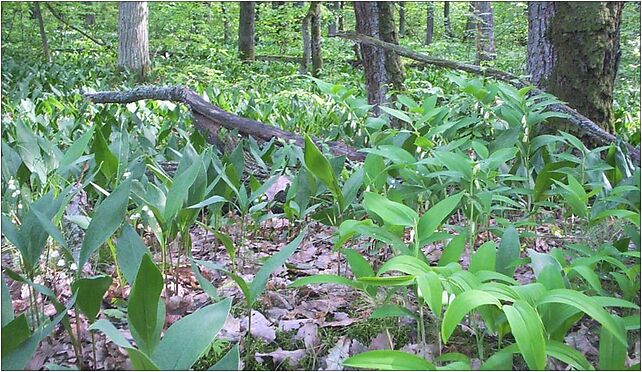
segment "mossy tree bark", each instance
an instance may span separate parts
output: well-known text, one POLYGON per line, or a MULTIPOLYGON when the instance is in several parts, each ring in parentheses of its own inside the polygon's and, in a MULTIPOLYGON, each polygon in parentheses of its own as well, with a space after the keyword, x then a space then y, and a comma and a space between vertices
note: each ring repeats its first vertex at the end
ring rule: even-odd
POLYGON ((567 102, 581 113, 610 133, 614 133, 613 121, 613 90, 619 59, 619 32, 623 2, 546 2, 529 2, 528 9, 529 27, 527 69, 533 83, 567 102))
POLYGON ((39 2, 34 2, 33 10, 34 18, 37 20, 40 34, 44 58, 46 62, 51 63, 51 56, 50 52, 47 38, 45 30, 44 25, 40 4, 39 2))
POLYGON ((320 2, 316 1, 317 2, 311 2, 309 14, 311 15, 310 19, 311 37, 311 47, 312 69, 312 74, 314 77, 318 77, 323 66, 322 52, 321 49, 321 29, 320 25, 321 21, 320 16, 321 11, 320 2))
POLYGON ((399 1, 399 37, 401 38, 405 37, 406 31, 406 24, 405 5, 405 1, 399 1))
POLYGON ((446 1, 444 4, 443 12, 444 24, 445 35, 448 37, 453 37, 453 34, 450 19, 450 2, 446 1))
MULTIPOLYGON (((377 4, 379 16, 379 32, 381 40, 389 43, 399 45, 399 39, 393 16, 392 6, 392 2, 379 1, 377 4)), ((385 60, 385 67, 388 77, 388 82, 392 85, 393 89, 399 91, 403 89, 404 75, 403 67, 399 55, 392 51, 384 51, 385 60)))
POLYGON ((118 57, 118 64, 119 68, 135 73, 140 80, 144 80, 150 70, 150 64, 148 32, 148 9, 146 0, 136 2, 119 2, 118 32, 119 36, 118 57))
POLYGON ((476 22, 475 9, 474 2, 469 2, 469 5, 467 18, 463 39, 465 41, 472 37, 475 33, 476 27, 476 22))
POLYGON ((426 32, 424 42, 425 45, 429 45, 432 43, 434 30, 434 6, 433 2, 427 2, 427 11, 426 16, 427 14, 426 23, 426 32))
POLYGON ((238 40, 239 56, 242 61, 251 61, 255 59, 255 15, 256 3, 252 1, 240 2, 239 25, 239 35, 238 40))
POLYGON ((492 6, 490 1, 472 1, 476 23, 476 39, 476 56, 478 65, 482 61, 494 60, 496 57, 493 15, 492 6))
POLYGON ((310 62, 311 56, 311 37, 310 33, 311 15, 309 11, 302 21, 301 27, 303 46, 303 55, 301 60, 300 69, 300 74, 306 74, 308 70, 308 66, 310 62))

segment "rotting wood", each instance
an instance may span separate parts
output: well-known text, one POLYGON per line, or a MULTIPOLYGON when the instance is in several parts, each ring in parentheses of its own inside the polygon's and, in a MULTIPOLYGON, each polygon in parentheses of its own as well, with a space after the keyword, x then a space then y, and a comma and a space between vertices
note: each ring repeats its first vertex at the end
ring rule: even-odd
MULTIPOLYGON (((229 130, 238 130, 239 134, 251 136, 259 140, 268 141, 275 137, 287 141, 292 142, 300 147, 304 147, 304 137, 254 120, 241 117, 227 112, 208 102, 191 89, 181 86, 164 87, 152 86, 143 86, 127 91, 99 92, 95 93, 84 93, 85 97, 94 103, 117 103, 124 104, 147 99, 172 101, 187 105, 196 119, 195 123, 197 128, 204 133, 209 143, 219 145, 212 134, 217 133, 219 128, 223 127, 229 130)), ((326 142, 313 139, 320 148, 324 142, 335 156, 343 156, 354 161, 364 161, 366 155, 340 141, 330 141, 326 142)))
MULTIPOLYGON (((439 67, 458 70, 496 79, 510 84, 519 89, 533 85, 526 80, 507 72, 495 69, 438 58, 431 57, 425 54, 417 52, 401 46, 385 42, 375 38, 353 32, 343 32, 335 35, 335 36, 351 40, 359 43, 377 47, 395 52, 401 56, 412 59, 418 62, 439 67)), ((571 107, 563 104, 554 104, 547 107, 548 110, 568 115, 567 119, 574 129, 588 137, 598 145, 606 145, 617 142, 617 137, 606 131, 571 107)), ((638 167, 640 164, 640 150, 631 145, 626 143, 627 148, 632 159, 638 167)), ((546 92, 534 87, 531 91, 536 94, 541 94, 546 92)))

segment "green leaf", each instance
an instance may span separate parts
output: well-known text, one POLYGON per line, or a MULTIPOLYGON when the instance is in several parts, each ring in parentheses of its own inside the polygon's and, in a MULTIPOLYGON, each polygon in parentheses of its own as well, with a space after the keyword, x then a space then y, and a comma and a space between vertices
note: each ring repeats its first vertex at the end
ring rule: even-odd
POLYGON ((612 315, 610 314, 593 299, 579 292, 567 289, 555 289, 547 292, 538 300, 538 306, 547 303, 560 303, 569 305, 585 313, 591 317, 612 333, 615 339, 625 345, 627 345, 626 336, 612 315))
MULTIPOLYGON (((603 326, 601 327, 599 345, 599 370, 625 370, 625 362, 628 356, 627 347, 621 343, 616 341, 616 335, 613 333, 603 326)), ((623 321, 618 317, 614 317, 621 334, 626 334, 623 321)))
POLYGON ((377 275, 381 275, 384 273, 391 271, 396 271, 414 276, 418 276, 426 273, 432 271, 432 269, 428 264, 421 260, 417 258, 412 256, 403 255, 401 256, 396 256, 391 259, 382 265, 378 271, 377 275))
POLYGON ((571 347, 558 341, 552 340, 548 340, 546 346, 546 354, 563 362, 577 370, 596 370, 588 361, 582 353, 571 347))
POLYGON ((330 164, 328 160, 320 151, 308 135, 305 136, 304 160, 306 168, 326 186, 332 193, 338 202, 340 211, 344 209, 344 205, 343 194, 330 164))
POLYGON ((577 265, 570 268, 570 272, 574 272, 580 275, 598 294, 602 294, 603 290, 600 283, 600 279, 593 269, 585 265, 577 265))
POLYGON ((216 237, 224 246, 229 256, 231 262, 235 262, 236 258, 236 249, 230 237, 224 233, 219 231, 213 231, 213 232, 216 237))
POLYGON ((127 282, 131 284, 135 281, 140 264, 143 257, 149 250, 141 238, 131 225, 125 223, 121 234, 116 243, 116 254, 118 265, 127 282))
POLYGON ((239 369, 240 356, 239 353, 239 345, 237 344, 232 347, 232 349, 227 353, 214 365, 209 368, 208 367, 208 371, 238 371, 239 369))
POLYGON ((1 349, 1 354, 3 358, 14 350, 31 336, 31 331, 25 313, 23 313, 2 327, 0 335, 2 336, 1 349))
MULTIPOLYGON (((375 148, 366 148, 359 151, 364 152, 371 154, 378 155, 384 158, 391 160, 395 164, 402 165, 407 164, 414 164, 416 161, 415 157, 407 151, 400 147, 391 145, 380 145, 375 148)), ((375 171, 378 173, 384 171, 383 162, 381 162, 380 167, 375 171)))
POLYGON ((498 351, 487 359, 481 366, 479 370, 486 371, 505 370, 509 371, 513 370, 513 354, 519 352, 517 344, 512 344, 498 351))
POLYGON ((100 309, 103 296, 112 284, 112 277, 107 275, 102 275, 89 278, 78 279, 72 283, 72 292, 77 294, 76 306, 88 319, 90 323, 94 321, 100 309))
POLYGON ((79 158, 84 152, 86 148, 94 133, 94 126, 92 126, 77 140, 68 148, 60 162, 58 172, 59 173, 79 158))
POLYGON ((395 317, 410 317, 418 320, 418 317, 415 313, 404 307, 394 304, 384 304, 374 309, 369 318, 370 319, 377 319, 395 317))
POLYGON ((460 259, 463 252, 465 248, 466 242, 466 234, 460 234, 453 238, 449 243, 443 250, 442 254, 439 260, 439 266, 445 266, 450 263, 457 263, 460 259))
POLYGON ((207 350, 214 341, 218 333, 222 328, 227 318, 231 304, 231 299, 226 299, 220 302, 202 308, 191 314, 184 317, 172 325, 165 334, 152 355, 152 360, 158 365, 161 370, 188 370, 207 350))
POLYGON ((417 229, 417 238, 420 243, 431 237, 439 226, 458 206, 464 194, 460 192, 460 193, 450 196, 434 205, 423 215, 419 221, 417 229))
POLYGON ((149 371, 155 371, 160 369, 146 354, 142 352, 137 349, 131 348, 127 348, 126 350, 130 359, 131 363, 134 370, 149 371))
POLYGON ((78 267, 82 268, 92 255, 118 228, 123 222, 129 198, 131 183, 131 178, 122 183, 97 207, 90 223, 86 231, 82 246, 80 252, 78 267))
POLYGON ((348 358, 343 362, 343 366, 347 367, 368 369, 381 370, 436 370, 435 366, 431 363, 424 359, 415 355, 395 350, 375 350, 358 354, 348 358))
POLYGON ((299 246, 306 234, 307 230, 303 229, 299 236, 283 248, 277 253, 270 257, 263 265, 254 278, 249 288, 251 296, 249 303, 251 305, 256 301, 263 291, 271 274, 283 265, 299 246))
POLYGON ((355 276, 357 278, 365 276, 375 276, 375 273, 366 259, 354 249, 343 249, 342 252, 345 256, 350 266, 351 271, 355 276))
POLYGON ((202 167, 201 161, 194 161, 189 168, 180 174, 177 174, 174 178, 173 183, 168 193, 162 217, 165 223, 168 223, 174 219, 183 206, 188 196, 190 187, 193 185, 202 167))
POLYGON ((356 280, 361 283, 368 285, 381 286, 406 286, 410 284, 414 281, 414 277, 409 275, 399 276, 375 277, 362 277, 356 280))
POLYGON ((501 304, 498 298, 488 293, 478 290, 472 289, 467 291, 466 291, 455 297, 454 301, 450 304, 445 312, 441 330, 443 342, 446 343, 464 316, 476 308, 483 305, 494 305, 501 308, 501 304))
POLYGON ((405 113, 402 111, 395 109, 383 106, 379 106, 380 109, 386 113, 409 124, 413 123, 412 119, 405 113))
POLYGON ((387 223, 394 226, 415 226, 418 220, 418 216, 416 212, 410 208, 402 204, 391 201, 385 197, 371 192, 366 192, 364 195, 363 203, 366 208, 380 217, 387 223))
POLYGON ((524 300, 516 300, 513 305, 504 305, 503 310, 510 325, 512 333, 516 341, 522 355, 531 370, 544 370, 546 365, 546 343, 544 335, 544 329, 540 318, 535 309, 524 300))
POLYGON ((101 331, 118 346, 127 349, 132 348, 132 346, 129 342, 112 323, 105 319, 100 319, 95 322, 89 326, 88 331, 101 331))
POLYGON ((228 202, 226 201, 228 200, 218 195, 215 195, 203 201, 193 205, 187 207, 187 208, 192 209, 198 209, 212 204, 224 202, 228 202))
POLYGON ((147 355, 151 355, 160 338, 160 333, 156 331, 158 328, 158 311, 161 292, 163 288, 163 278, 161 273, 149 254, 145 254, 142 259, 136 278, 132 286, 128 304, 128 320, 130 328, 139 348, 147 355))
POLYGON ((496 267, 496 259, 497 251, 495 243, 492 241, 488 241, 481 245, 477 250, 471 257, 469 266, 468 270, 473 273, 476 273, 480 271, 494 271, 496 267))
POLYGON ((558 161, 560 162, 549 163, 544 166, 537 176, 535 182, 533 200, 535 202, 541 201, 543 197, 553 183, 553 180, 562 180, 566 176, 565 172, 560 171, 560 169, 568 167, 574 167, 574 163, 567 161, 558 161))
POLYGON ((416 277, 416 279, 420 295, 424 300, 424 301, 438 318, 441 318, 442 308, 442 298, 443 288, 439 276, 433 272, 429 272, 416 277))
POLYGON ((106 140, 101 130, 97 130, 95 138, 93 144, 93 150, 95 154, 95 159, 96 163, 100 166, 100 170, 103 175, 108 179, 112 179, 116 175, 118 168, 119 163, 117 158, 110 150, 106 140))
POLYGON ((519 234, 513 225, 506 228, 503 234, 497 254, 496 267, 496 271, 511 277, 514 275, 515 269, 515 261, 519 259, 520 251, 520 247, 519 234))
POLYGON ((3 327, 14 319, 14 311, 10 294, 8 287, 3 277, 0 278, 1 284, 1 309, 2 307, 1 316, 1 326, 3 327))

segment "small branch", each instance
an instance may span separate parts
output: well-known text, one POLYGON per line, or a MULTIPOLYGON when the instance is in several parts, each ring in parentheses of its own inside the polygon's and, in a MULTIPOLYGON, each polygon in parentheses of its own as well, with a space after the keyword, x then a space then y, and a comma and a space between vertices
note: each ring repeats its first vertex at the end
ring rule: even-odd
MULTIPOLYGON (((482 76, 489 77, 511 84, 519 89, 532 84, 526 80, 507 72, 491 68, 487 68, 469 64, 438 58, 431 57, 425 54, 416 52, 405 47, 385 42, 375 38, 353 32, 336 33, 336 36, 360 43, 377 47, 387 50, 393 51, 399 55, 412 59, 421 63, 435 66, 463 71, 482 76)), ((562 104, 554 104, 547 107, 548 110, 565 114, 569 116, 566 120, 580 132, 584 133, 593 140, 601 145, 607 145, 616 142, 617 138, 612 134, 607 132, 598 125, 569 106, 562 104)), ((627 143, 626 144, 631 157, 639 167, 640 164, 640 150, 627 143)), ((545 92, 535 87, 532 92, 536 94, 541 94, 545 92)))
POLYGON ((85 32, 79 28, 71 24, 65 20, 63 15, 57 12, 48 2, 43 2, 47 8, 52 14, 52 15, 62 23, 74 30, 78 32, 98 45, 103 46, 110 47, 103 41, 93 37, 85 32))
MULTIPOLYGON (((253 120, 241 117, 227 112, 208 102, 191 89, 180 86, 167 87, 143 86, 127 91, 84 93, 85 97, 94 103, 116 103, 125 104, 145 99, 164 100, 182 103, 188 106, 196 119, 197 129, 203 131, 210 144, 219 145, 209 133, 217 133, 219 126, 231 130, 238 130, 241 134, 251 136, 264 141, 268 141, 275 137, 283 140, 292 142, 300 147, 304 147, 304 138, 299 135, 253 120)), ((365 154, 358 151, 354 148, 338 141, 324 142, 314 139, 318 147, 325 143, 336 156, 346 156, 349 160, 360 161, 365 160, 365 154)))

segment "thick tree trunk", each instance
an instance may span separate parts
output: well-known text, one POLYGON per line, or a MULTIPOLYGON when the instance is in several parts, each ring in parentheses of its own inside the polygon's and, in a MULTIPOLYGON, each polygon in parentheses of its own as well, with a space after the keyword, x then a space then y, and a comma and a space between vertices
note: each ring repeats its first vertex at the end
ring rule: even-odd
POLYGON ((148 34, 148 11, 147 2, 143 1, 141 2, 120 2, 119 7, 118 30, 119 36, 118 59, 118 64, 119 68, 134 72, 143 81, 150 70, 150 64, 148 34))
POLYGON ((399 37, 401 38, 405 37, 406 31, 406 24, 405 5, 405 1, 399 1, 399 37))
POLYGON ((496 56, 495 46, 494 27, 492 8, 490 1, 476 1, 472 3, 474 8, 474 14, 476 21, 476 43, 477 61, 478 65, 482 61, 494 60, 496 56))
MULTIPOLYGON (((376 116, 380 112, 378 105, 384 102, 386 97, 388 76, 385 66, 385 56, 383 50, 371 45, 361 44, 360 48, 366 83, 368 100, 369 104, 374 105, 373 112, 376 116)), ((355 28, 358 33, 373 37, 379 39, 379 19, 378 8, 376 2, 358 2, 353 2, 356 22, 355 28)))
MULTIPOLYGON (((85 14, 85 23, 87 26, 91 26, 95 25, 96 21, 95 13, 92 11, 87 11, 85 14)), ((83 2, 87 7, 91 6, 91 2, 83 2)))
POLYGON ((309 13, 311 16, 310 20, 311 34, 311 47, 312 69, 312 74, 314 77, 318 77, 323 66, 323 63, 321 47, 321 38, 320 25, 321 21, 320 16, 321 9, 320 6, 320 2, 311 2, 309 13))
POLYGON ((256 3, 252 1, 240 2, 239 29, 238 46, 240 59, 246 61, 253 61, 255 57, 255 15, 256 3))
POLYGON ((463 40, 465 41, 471 38, 475 35, 476 27, 477 21, 476 23, 475 7, 474 2, 469 2, 469 6, 467 20, 465 28, 463 40))
POLYGON ((224 44, 228 44, 230 41, 230 25, 229 18, 227 10, 226 2, 221 2, 221 11, 223 18, 223 38, 224 44))
POLYGON ((328 7, 331 11, 332 13, 331 19, 328 25, 328 35, 332 36, 336 34, 338 29, 337 28, 338 22, 339 6, 339 2, 337 1, 331 1, 333 2, 329 2, 328 7))
POLYGON ((427 2, 427 7, 426 30, 424 42, 425 45, 429 45, 431 44, 433 39, 434 25, 434 3, 432 2, 427 2))
POLYGON ((566 102, 610 133, 614 133, 613 120, 613 90, 619 59, 619 32, 623 2, 619 2, 528 2, 529 27, 527 67, 532 82, 566 102))
POLYGON ((311 15, 309 11, 303 19, 301 27, 303 46, 303 56, 301 60, 300 71, 301 74, 306 74, 308 70, 308 66, 310 62, 311 56, 311 38, 310 31, 311 19, 311 15))
POLYGON ((33 9, 34 18, 37 20, 40 34, 43 52, 44 59, 49 63, 51 62, 51 56, 50 52, 47 38, 44 26, 44 22, 42 16, 42 14, 39 2, 35 2, 33 9))
POLYGON ((340 31, 344 31, 344 19, 343 15, 344 1, 340 1, 338 2, 339 6, 338 26, 338 30, 340 31))
MULTIPOLYGON (((396 27, 395 28, 391 2, 379 1, 377 4, 379 15, 379 34, 381 40, 393 44, 399 44, 396 27)), ((393 89, 398 91, 403 90, 404 75, 403 68, 400 58, 394 51, 385 51, 385 66, 388 77, 388 82, 392 84, 393 89)))
POLYGON ((448 37, 453 37, 452 29, 450 19, 450 3, 448 2, 444 2, 444 8, 443 12, 444 24, 445 35, 448 37))

